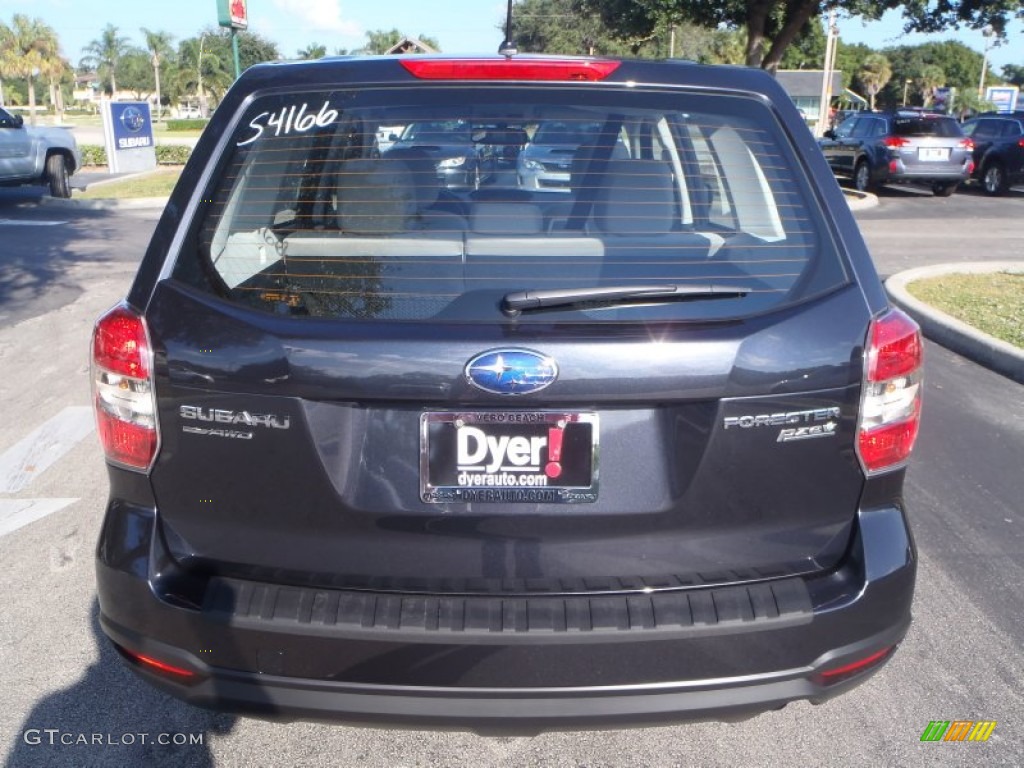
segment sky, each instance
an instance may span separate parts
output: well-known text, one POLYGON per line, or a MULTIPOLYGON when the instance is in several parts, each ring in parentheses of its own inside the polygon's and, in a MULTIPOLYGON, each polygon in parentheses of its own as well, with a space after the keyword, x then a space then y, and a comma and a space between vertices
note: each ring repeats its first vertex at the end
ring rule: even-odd
MULTIPOLYGON (((366 30, 397 28, 409 36, 424 34, 436 38, 446 53, 494 53, 503 37, 497 27, 504 22, 505 0, 272 0, 248 0, 250 29, 277 43, 283 56, 291 57, 311 43, 323 43, 332 54, 337 48, 354 49, 364 44, 366 30)), ((115 0, 0 0, 0 19, 8 23, 15 12, 40 18, 54 28, 61 41, 64 55, 76 66, 82 55, 82 48, 98 36, 107 22, 113 23, 122 34, 141 46, 143 39, 140 27, 170 32, 178 40, 197 35, 204 26, 217 24, 217 0, 155 0, 151 2, 127 2, 115 0)), ((956 39, 980 52, 986 47, 982 33, 970 30, 950 31, 934 35, 903 35, 901 15, 890 11, 881 21, 866 24, 857 19, 839 20, 840 39, 848 43, 863 43, 879 48, 892 45, 956 39)), ((1012 25, 1007 43, 990 50, 990 61, 998 71, 1005 63, 1024 65, 1024 27, 1019 20, 1012 25)))

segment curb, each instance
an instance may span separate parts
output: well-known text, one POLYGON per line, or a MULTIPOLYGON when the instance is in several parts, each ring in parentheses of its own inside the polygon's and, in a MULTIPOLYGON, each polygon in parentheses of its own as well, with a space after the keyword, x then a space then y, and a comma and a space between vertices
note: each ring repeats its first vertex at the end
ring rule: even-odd
POLYGON ((843 188, 842 190, 851 211, 866 210, 878 206, 879 202, 877 195, 867 192, 863 192, 851 189, 843 188))
POLYGON ((891 301, 916 319, 927 337, 952 350, 1019 383, 1024 383, 1024 350, 987 334, 913 297, 907 290, 907 285, 917 280, 951 274, 982 274, 1001 272, 1024 274, 1024 261, 1001 261, 997 262, 943 264, 907 270, 891 276, 884 284, 891 301))
POLYGON ((159 210, 164 208, 168 201, 167 197, 132 198, 120 199, 63 199, 44 196, 39 200, 39 204, 51 207, 83 210, 159 210))

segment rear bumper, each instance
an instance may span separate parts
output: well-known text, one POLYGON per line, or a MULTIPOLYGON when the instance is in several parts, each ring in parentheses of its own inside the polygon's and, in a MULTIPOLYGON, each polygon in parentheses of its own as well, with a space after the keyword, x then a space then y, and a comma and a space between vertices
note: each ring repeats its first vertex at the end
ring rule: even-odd
POLYGON ((968 180, 974 163, 969 160, 960 165, 945 165, 940 168, 920 164, 906 165, 898 158, 895 162, 895 169, 883 165, 880 181, 884 183, 962 183, 968 180))
POLYGON ((822 701, 858 685, 883 663, 908 630, 916 564, 915 551, 901 510, 892 507, 862 512, 850 553, 840 569, 811 579, 792 578, 754 585, 621 597, 622 610, 590 598, 444 598, 387 596, 253 585, 191 578, 166 559, 152 511, 116 505, 110 508, 100 543, 97 569, 102 629, 120 648, 193 672, 186 681, 133 662, 132 666, 151 683, 195 705, 283 719, 326 719, 346 722, 520 733, 745 717, 801 699, 822 701), (554 599, 562 620, 531 622, 554 599), (876 655, 878 662, 851 673, 827 673, 876 655), (446 615, 445 602, 463 604, 458 620, 429 619, 446 615), (588 604, 584 619, 570 619, 581 601, 588 604), (406 603, 427 608, 412 610, 407 620, 406 603))

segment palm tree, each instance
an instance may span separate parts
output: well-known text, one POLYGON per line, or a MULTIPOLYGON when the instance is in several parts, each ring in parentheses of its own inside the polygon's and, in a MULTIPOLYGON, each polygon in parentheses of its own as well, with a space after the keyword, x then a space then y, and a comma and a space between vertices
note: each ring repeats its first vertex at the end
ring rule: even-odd
POLYGON ((317 59, 327 56, 327 51, 326 46, 313 42, 305 48, 298 51, 297 56, 301 59, 308 60, 317 59))
POLYGON ((53 59, 59 58, 59 47, 55 31, 39 19, 33 19, 21 14, 14 14, 10 28, 0 23, 0 69, 12 76, 26 79, 27 85, 31 125, 36 123, 35 77, 51 67, 53 59))
POLYGON ((227 69, 229 62, 227 56, 218 55, 219 48, 215 34, 204 31, 199 38, 188 38, 180 43, 178 49, 177 87, 183 92, 195 91, 199 101, 201 110, 206 113, 208 101, 206 91, 210 90, 216 98, 225 91, 233 81, 233 73, 227 69))
POLYGON ((862 63, 862 67, 858 75, 859 80, 869 97, 871 110, 875 110, 875 100, 877 95, 891 79, 892 69, 888 58, 882 54, 874 53, 865 57, 862 63))
POLYGON ((147 49, 150 55, 154 71, 156 98, 157 119, 160 119, 162 100, 161 90, 160 71, 161 62, 165 60, 173 54, 171 47, 173 36, 169 33, 161 31, 154 32, 142 27, 141 31, 145 35, 147 49))
POLYGON ((921 70, 916 80, 923 97, 923 101, 922 106, 926 107, 930 106, 934 97, 936 89, 940 87, 945 83, 946 77, 945 73, 942 68, 936 65, 925 65, 921 70))
POLYGON ((112 98, 116 98, 117 91, 116 76, 119 61, 131 48, 129 38, 118 36, 118 28, 108 23, 101 33, 100 37, 90 42, 83 50, 87 54, 81 61, 81 66, 95 69, 102 79, 109 79, 112 98))
POLYGON ((61 82, 64 76, 70 69, 69 61, 58 55, 50 58, 41 69, 41 74, 48 78, 50 102, 53 106, 58 124, 63 123, 64 113, 64 101, 61 86, 61 82))

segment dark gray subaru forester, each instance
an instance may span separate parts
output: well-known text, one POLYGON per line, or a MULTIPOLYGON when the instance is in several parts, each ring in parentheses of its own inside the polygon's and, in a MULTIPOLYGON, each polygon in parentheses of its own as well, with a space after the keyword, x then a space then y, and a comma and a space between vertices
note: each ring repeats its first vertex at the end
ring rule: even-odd
POLYGON ((909 626, 916 560, 903 502, 904 472, 920 417, 922 345, 916 325, 889 307, 865 246, 833 175, 790 99, 763 71, 680 63, 534 57, 429 57, 337 58, 257 66, 243 75, 216 111, 165 210, 128 296, 97 322, 92 348, 95 404, 112 490, 96 555, 102 627, 129 664, 154 685, 197 705, 271 717, 518 732, 744 717, 802 699, 819 702, 856 686, 888 660, 909 626), (516 158, 542 123, 600 125, 571 153, 567 189, 520 187, 516 158), (473 155, 376 144, 378 132, 424 121, 472 140, 473 155), (444 182, 459 162, 489 169, 457 189, 444 182))

